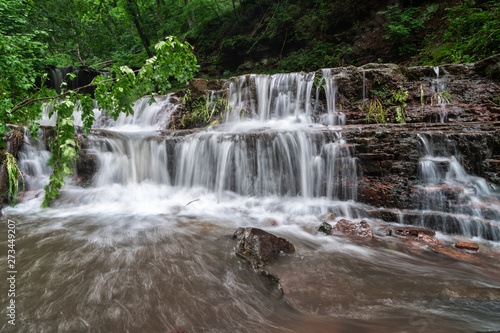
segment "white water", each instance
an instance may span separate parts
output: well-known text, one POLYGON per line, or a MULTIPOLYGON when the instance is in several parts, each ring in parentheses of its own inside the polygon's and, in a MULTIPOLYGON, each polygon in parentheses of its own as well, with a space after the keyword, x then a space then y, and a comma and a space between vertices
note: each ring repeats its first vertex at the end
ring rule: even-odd
MULTIPOLYGON (((30 173, 29 186, 35 193, 17 207, 4 209, 7 217, 19 221, 19 259, 20 285, 19 332, 84 331, 129 332, 163 332, 180 326, 192 332, 302 332, 306 331, 327 332, 455 332, 464 329, 493 329, 500 324, 494 314, 499 311, 497 291, 500 287, 494 273, 478 271, 476 266, 464 264, 459 266, 428 253, 421 257, 398 251, 398 240, 388 240, 377 226, 380 221, 368 218, 371 207, 356 202, 359 170, 353 148, 341 136, 342 115, 335 107, 335 78, 326 75, 327 119, 316 117, 317 104, 312 97, 314 74, 297 74, 267 76, 255 75, 236 78, 230 88, 231 113, 226 114, 226 125, 181 137, 159 134, 175 107, 166 96, 150 107, 144 98, 136 104, 134 117, 113 121, 96 111, 95 128, 106 128, 89 136, 90 151, 96 156, 100 166, 89 189, 68 184, 50 209, 41 209, 41 189, 48 179, 49 171, 43 167, 49 154, 33 142, 22 149, 21 169, 30 173), (297 254, 280 258, 268 268, 281 276, 287 299, 276 299, 268 286, 232 255, 235 243, 229 237, 238 226, 258 226, 291 240, 297 248, 297 254), (353 242, 346 238, 314 234, 323 215, 333 212, 335 220, 367 218, 385 245, 378 247, 353 242), (487 296, 468 296, 483 290, 487 296), (466 296, 455 295, 464 290, 466 296)), ((428 183, 440 182, 445 173, 422 171, 428 183)), ((461 180, 466 176, 455 165, 448 178, 461 180)), ((494 247, 495 243, 480 241, 482 246, 494 247)), ((0 263, 0 269, 6 271, 5 263, 0 263)), ((429 159, 438 159, 429 152, 429 159)))
POLYGON ((439 112, 440 122, 444 124, 447 118, 448 112, 446 107, 447 101, 442 99, 441 95, 445 90, 446 86, 444 80, 440 78, 440 70, 438 66, 433 67, 437 79, 433 79, 431 85, 431 89, 433 93, 433 98, 439 107, 440 108, 439 112))
POLYGON ((419 134, 419 138, 423 144, 425 155, 421 160, 419 166, 419 175, 422 182, 421 188, 424 196, 420 198, 420 207, 424 213, 421 217, 420 223, 434 228, 453 233, 459 233, 470 237, 477 236, 496 240, 500 240, 500 195, 494 185, 486 183, 485 179, 468 174, 454 155, 436 155, 433 144, 430 137, 419 134), (436 225, 429 225, 429 217, 440 217, 436 225))

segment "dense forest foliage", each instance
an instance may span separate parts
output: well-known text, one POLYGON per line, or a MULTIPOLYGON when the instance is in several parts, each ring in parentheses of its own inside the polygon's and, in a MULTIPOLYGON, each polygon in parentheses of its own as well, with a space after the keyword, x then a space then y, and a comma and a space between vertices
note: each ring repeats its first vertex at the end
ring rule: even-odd
MULTIPOLYGON (((63 177, 69 173, 78 148, 74 138, 75 131, 71 113, 77 102, 83 110, 86 128, 92 121, 90 97, 82 92, 65 87, 62 92, 49 89, 42 84, 47 66, 84 66, 109 72, 108 78, 101 76, 93 83, 99 103, 115 117, 121 112, 130 113, 133 100, 143 94, 163 93, 194 76, 200 63, 199 77, 225 77, 249 72, 266 73, 281 71, 308 71, 346 65, 361 65, 368 62, 393 62, 407 65, 469 62, 476 61, 500 52, 500 3, 496 0, 452 0, 432 1, 410 0, 393 1, 363 0, 335 1, 315 0, 115 0, 0 0, 0 130, 3 134, 9 133, 8 124, 29 125, 35 134, 43 104, 51 101, 58 116, 55 139, 52 144, 54 176, 46 193, 52 193, 45 203, 57 196, 63 177)), ((3 160, 14 160, 6 155, 3 160)))
POLYGON ((153 56, 155 44, 167 36, 173 35, 194 45, 196 54, 202 65, 202 72, 213 76, 230 75, 239 72, 300 71, 351 64, 360 65, 369 62, 392 62, 410 64, 433 64, 476 61, 500 51, 500 5, 498 1, 451 0, 435 1, 407 0, 396 1, 358 0, 343 1, 263 0, 76 0, 72 1, 54 0, 39 1, 27 0, 0 0, 2 58, 16 48, 15 54, 1 63, 16 73, 30 69, 42 70, 44 65, 86 65, 97 69, 110 67, 114 64, 140 67, 146 59, 153 56))

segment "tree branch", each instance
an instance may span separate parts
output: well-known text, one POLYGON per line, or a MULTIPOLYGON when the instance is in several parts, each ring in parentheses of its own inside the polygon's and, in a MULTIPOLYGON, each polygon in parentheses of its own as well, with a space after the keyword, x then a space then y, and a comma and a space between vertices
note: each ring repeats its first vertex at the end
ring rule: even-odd
MULTIPOLYGON (((106 82, 115 81, 118 79, 116 78, 111 78, 98 82, 100 83, 93 83, 94 79, 90 84, 83 86, 82 86, 72 90, 68 90, 56 96, 45 97, 33 98, 26 99, 14 106, 11 110, 11 112, 14 112, 22 108, 39 101, 50 100, 52 100, 60 98, 67 95, 71 92, 78 92, 79 90, 99 85, 100 84, 106 82)), ((138 71, 133 71, 136 72, 138 71)))

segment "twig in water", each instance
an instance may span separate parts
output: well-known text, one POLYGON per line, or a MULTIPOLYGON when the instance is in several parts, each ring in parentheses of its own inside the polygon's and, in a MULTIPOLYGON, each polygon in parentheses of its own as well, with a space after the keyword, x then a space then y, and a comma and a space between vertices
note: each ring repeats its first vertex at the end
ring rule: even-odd
POLYGON ((199 201, 199 199, 194 199, 196 200, 193 200, 189 202, 185 205, 185 207, 194 202, 199 201))

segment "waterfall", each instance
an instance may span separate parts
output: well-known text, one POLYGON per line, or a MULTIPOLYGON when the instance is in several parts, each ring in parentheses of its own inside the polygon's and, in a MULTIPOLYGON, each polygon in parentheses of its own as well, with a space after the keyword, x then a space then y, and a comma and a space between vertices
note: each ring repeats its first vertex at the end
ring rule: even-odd
POLYGON ((236 122, 242 119, 253 119, 262 121, 262 122, 273 119, 284 119, 291 118, 300 120, 309 123, 314 122, 311 118, 313 111, 311 97, 315 73, 291 73, 289 74, 259 75, 251 75, 241 76, 233 79, 229 87, 229 99, 231 107, 225 118, 228 123, 236 122))
MULTIPOLYGON (((150 198, 151 186, 160 186, 165 193, 190 193, 186 201, 196 200, 200 193, 211 195, 217 203, 234 200, 235 195, 244 198, 280 198, 285 201, 297 198, 312 200, 302 211, 344 211, 348 217, 368 216, 357 203, 357 185, 360 174, 359 162, 354 153, 354 147, 342 137, 342 127, 333 125, 342 125, 342 115, 335 107, 336 77, 331 70, 323 70, 321 79, 326 101, 326 114, 318 118, 313 111, 318 109, 318 88, 313 85, 315 74, 296 73, 268 75, 246 75, 232 79, 229 88, 229 105, 224 125, 182 136, 169 136, 157 132, 166 128, 169 118, 177 108, 177 102, 171 95, 156 97, 153 105, 147 96, 134 103, 134 116, 121 116, 115 121, 96 107, 94 129, 88 139, 87 153, 93 155, 99 167, 92 179, 92 188, 101 191, 113 191, 118 185, 124 193, 128 190, 140 191, 141 186, 150 188, 143 195, 145 199, 150 198), (351 208, 345 211, 341 202, 351 202, 351 208)), ((448 152, 437 154, 431 136, 418 135, 424 151, 417 170, 421 183, 414 205, 423 213, 418 223, 450 233, 457 233, 489 239, 500 239, 498 222, 500 218, 498 205, 487 200, 497 195, 483 179, 467 174, 456 156, 448 152)), ((48 180, 50 172, 45 165, 50 155, 39 139, 38 143, 27 143, 20 154, 20 166, 27 179, 28 189, 40 192, 48 180)), ((43 124, 51 124, 54 120, 45 116, 43 124)), ((75 113, 75 123, 80 120, 78 109, 75 113)), ((71 196, 72 203, 80 201, 71 196)), ((77 191, 69 185, 68 191, 77 191)), ((83 197, 82 202, 87 203, 89 199, 83 197)))
POLYGON ((433 69, 436 75, 436 79, 433 79, 431 83, 431 89, 433 93, 432 100, 436 102, 439 107, 439 112, 440 122, 443 123, 445 122, 448 114, 446 107, 447 101, 445 97, 443 96, 443 92, 445 92, 445 85, 444 81, 440 77, 440 70, 438 66, 434 66, 433 69))
POLYGON ((44 132, 39 129, 38 136, 38 140, 35 140, 26 133, 25 132, 23 145, 18 153, 18 165, 23 175, 26 186, 25 200, 39 194, 48 183, 51 170, 47 165, 51 155, 48 151, 45 142, 44 132))
MULTIPOLYGON (((166 95, 153 97, 147 96, 143 97, 135 102, 133 108, 134 113, 130 117, 124 114, 120 114, 116 121, 110 116, 106 115, 105 111, 100 109, 96 103, 93 104, 94 109, 93 111, 95 120, 91 128, 101 128, 125 131, 136 130, 144 130, 167 129, 168 127, 170 116, 174 113, 179 104, 172 102, 172 95, 166 95)), ((49 117, 51 107, 49 104, 44 110, 40 124, 43 126, 55 126, 56 118, 55 114, 49 117)), ((74 120, 74 124, 78 126, 83 126, 80 107, 78 103, 73 114, 74 120)))
MULTIPOLYGON (((424 148, 424 154, 419 163, 419 177, 422 182, 420 188, 423 194, 417 197, 422 211, 420 224, 429 227, 451 233, 457 233, 472 237, 477 236, 488 239, 500 240, 500 195, 482 178, 468 174, 455 155, 446 149, 443 153, 437 155, 434 142, 426 135, 419 134, 418 136, 424 148)), ((445 142, 442 146, 446 146, 445 142)))
MULTIPOLYGON (((321 119, 321 123, 328 125, 341 126, 345 125, 345 115, 337 110, 336 105, 336 96, 338 89, 336 82, 336 76, 332 74, 331 69, 322 69, 322 81, 324 84, 324 88, 326 96, 327 104, 327 113, 321 119)), ((319 95, 319 91, 320 87, 318 87, 316 95, 319 95)))
POLYGON ((355 199, 355 186, 347 186, 346 183, 355 184, 357 179, 356 163, 349 146, 342 142, 328 143, 329 137, 325 133, 297 132, 283 133, 246 133, 234 135, 223 133, 202 133, 194 135, 191 139, 177 144, 175 159, 180 162, 176 165, 175 185, 185 187, 202 186, 220 194, 224 191, 230 191, 243 195, 261 196, 276 195, 280 196, 325 197, 344 200, 355 199))
MULTIPOLYGON (((229 106, 224 125, 184 136, 170 136, 161 134, 157 131, 167 128, 169 118, 179 105, 172 95, 157 97, 152 105, 148 96, 135 102, 133 115, 126 117, 122 115, 115 121, 95 105, 95 121, 85 147, 85 153, 95 157, 98 168, 91 181, 92 191, 82 191, 72 185, 71 178, 66 181, 67 186, 57 204, 62 206, 66 202, 85 205, 92 201, 96 190, 101 193, 100 200, 116 200, 117 196, 110 192, 133 190, 143 195, 145 200, 151 196, 151 186, 159 186, 163 191, 175 193, 187 193, 193 197, 178 199, 189 201, 197 199, 195 192, 210 195, 219 203, 238 196, 250 198, 283 198, 288 201, 297 198, 313 200, 303 211, 308 212, 319 209, 319 212, 341 211, 349 217, 358 217, 361 210, 348 203, 356 201, 359 172, 353 147, 343 140, 340 127, 328 129, 315 121, 339 125, 339 115, 335 108, 336 81, 329 71, 324 71, 323 77, 327 103, 327 119, 317 118, 314 112, 318 107, 313 97, 316 88, 314 84, 315 73, 298 73, 267 75, 250 75, 234 78, 229 87, 229 106), (149 192, 141 192, 147 187, 149 192)), ((55 123, 54 117, 48 118, 48 107, 41 124, 50 126, 55 123)), ((75 124, 81 124, 81 115, 77 108, 74 114, 75 124)), ((44 170, 46 180, 50 171, 44 170)))

